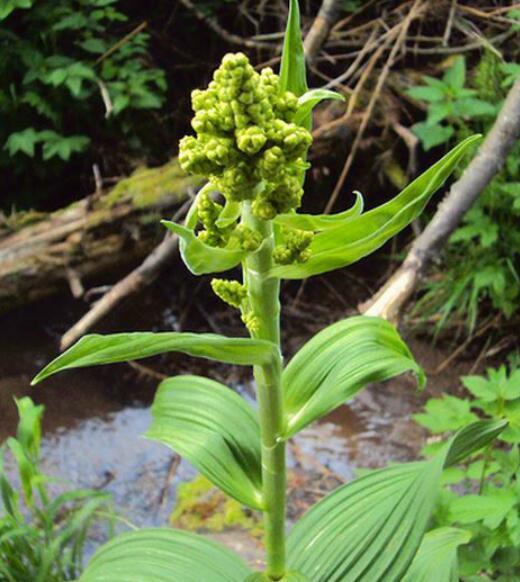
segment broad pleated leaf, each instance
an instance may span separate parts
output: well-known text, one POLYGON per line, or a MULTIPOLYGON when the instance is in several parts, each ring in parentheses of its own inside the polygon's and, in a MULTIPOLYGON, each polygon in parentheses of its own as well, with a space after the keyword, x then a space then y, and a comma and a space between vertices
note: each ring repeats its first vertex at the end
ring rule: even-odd
POLYGON ((115 538, 99 549, 90 561, 80 578, 80 582, 241 582, 252 572, 238 556, 218 544, 198 535, 174 529, 158 528, 125 533, 115 538))
POLYGON ((153 422, 146 434, 147 438, 160 442, 172 448, 184 457, 212 482, 232 497, 251 507, 262 509, 260 433, 256 414, 249 404, 236 393, 220 383, 203 377, 185 375, 165 380, 159 387, 152 406, 153 422))
POLYGON ((135 332, 106 335, 94 334, 85 336, 69 349, 47 365, 32 381, 33 385, 58 372, 68 369, 135 360, 169 352, 178 352, 237 365, 261 365, 270 361, 277 348, 268 341, 245 338, 230 338, 214 334, 201 334, 186 332, 135 332))
POLYGON ((305 60, 300 21, 300 13, 298 0, 290 0, 289 12, 287 25, 285 33, 280 72, 281 89, 285 91, 290 91, 299 97, 307 91, 306 70, 305 60))
POLYGON ((286 419, 285 437, 290 436, 351 398, 369 383, 384 380, 411 370, 417 375, 421 387, 424 382, 424 374, 392 324, 378 317, 356 316, 336 323, 321 331, 303 346, 290 362, 284 371, 282 378, 284 405, 284 412, 286 419))
POLYGON ((326 89, 317 88, 307 91, 298 98, 298 108, 293 121, 297 124, 305 126, 308 124, 310 118, 314 107, 324 100, 338 100, 343 101, 345 100, 344 96, 337 92, 326 89))
POLYGON ((442 472, 452 449, 458 449, 458 455, 468 455, 484 442, 484 434, 488 442, 506 426, 506 422, 480 421, 461 431, 451 439, 444 449, 432 460, 393 466, 373 472, 338 489, 311 508, 295 526, 288 539, 288 558, 289 567, 301 572, 315 582, 401 582, 409 569, 421 543, 441 485, 442 472))
POLYGON ((275 223, 292 228, 309 231, 321 231, 337 227, 339 225, 345 225, 347 220, 361 215, 364 205, 363 197, 360 192, 355 192, 356 200, 352 207, 340 213, 330 215, 326 214, 317 215, 293 213, 281 214, 275 218, 275 223))
POLYGON ((459 546, 468 543, 471 537, 470 532, 456 528, 446 527, 433 530, 425 535, 414 559, 402 582, 459 582, 457 550, 459 546))
POLYGON ((444 183, 468 150, 481 136, 472 136, 463 141, 404 189, 400 194, 390 201, 355 218, 347 217, 344 223, 316 234, 310 246, 311 255, 307 262, 274 267, 271 272, 272 276, 287 279, 300 279, 337 269, 353 263, 376 250, 415 219, 420 214, 431 197, 444 183))
POLYGON ((223 248, 210 246, 202 241, 197 237, 192 229, 186 227, 170 221, 164 220, 160 222, 167 228, 178 236, 180 240, 179 245, 181 256, 185 264, 192 274, 198 275, 222 272, 233 268, 239 264, 246 255, 246 251, 239 248, 223 248))
MULTIPOLYGON (((297 572, 291 571, 285 574, 278 582, 312 582, 305 576, 297 572)), ((247 578, 244 582, 272 582, 272 579, 265 574, 260 572, 256 572, 247 578)))

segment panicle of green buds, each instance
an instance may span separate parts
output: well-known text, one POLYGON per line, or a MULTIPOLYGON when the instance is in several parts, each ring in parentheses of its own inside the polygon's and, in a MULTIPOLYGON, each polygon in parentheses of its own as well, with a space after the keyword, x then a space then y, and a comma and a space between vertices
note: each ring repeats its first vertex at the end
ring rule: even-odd
POLYGON ((222 205, 215 202, 211 199, 209 192, 202 192, 197 202, 197 210, 199 219, 204 229, 198 232, 198 236, 202 241, 212 246, 221 247, 226 245, 233 231, 233 226, 224 228, 219 228, 216 223, 223 209, 222 205))
POLYGON ((241 318, 243 322, 251 333, 254 334, 258 332, 259 330, 260 323, 259 319, 253 312, 249 311, 250 312, 243 313, 241 318))
POLYGON ((310 132, 293 122, 298 106, 297 97, 290 92, 281 90, 280 79, 269 67, 257 73, 243 53, 225 55, 206 90, 197 90, 192 93, 192 104, 195 114, 191 124, 197 135, 183 138, 180 144, 179 161, 186 171, 206 177, 229 201, 252 200, 252 212, 259 218, 267 220, 296 208, 300 205, 302 194, 302 176, 306 166, 304 159, 312 140, 310 132))
POLYGON ((238 309, 241 307, 247 296, 247 291, 245 286, 238 281, 214 278, 211 282, 211 286, 215 294, 226 303, 238 309))
POLYGON ((273 258, 276 263, 285 265, 295 263, 304 263, 310 256, 309 246, 315 233, 297 229, 284 229, 285 240, 283 244, 277 245, 273 252, 273 258))
POLYGON ((238 238, 240 246, 243 250, 250 252, 256 251, 260 246, 263 240, 261 234, 253 230, 245 225, 240 225, 235 229, 234 233, 238 238))

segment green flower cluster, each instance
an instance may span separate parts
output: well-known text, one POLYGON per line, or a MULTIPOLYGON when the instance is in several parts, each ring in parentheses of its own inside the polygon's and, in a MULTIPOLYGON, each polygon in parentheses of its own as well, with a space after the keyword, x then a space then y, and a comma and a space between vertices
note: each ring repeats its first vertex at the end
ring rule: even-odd
POLYGON ((247 296, 247 290, 245 286, 238 281, 214 278, 211 282, 211 286, 215 294, 226 303, 236 308, 240 309, 247 296))
MULTIPOLYGON (((298 207, 302 196, 302 174, 307 166, 304 160, 306 152, 312 141, 310 132, 292 122, 298 106, 296 95, 281 91, 279 77, 268 67, 260 73, 255 71, 243 53, 226 55, 206 90, 197 90, 192 93, 192 103, 195 114, 191 124, 197 135, 183 138, 180 144, 179 161, 186 171, 204 176, 230 201, 251 200, 253 213, 260 219, 267 220, 298 207)), ((221 244, 221 234, 217 232, 207 237, 210 244, 221 244)), ((209 230, 212 234, 216 229, 213 218, 213 227, 209 230)))
POLYGON ((273 252, 273 258, 276 263, 285 265, 295 263, 302 263, 308 260, 310 256, 310 252, 309 248, 314 236, 313 232, 296 229, 284 229, 284 243, 276 246, 273 252))
POLYGON ((252 312, 247 300, 247 287, 238 281, 215 278, 211 280, 211 286, 215 294, 223 301, 229 305, 238 309, 241 311, 241 317, 243 322, 249 330, 253 333, 257 332, 259 323, 258 317, 252 312))

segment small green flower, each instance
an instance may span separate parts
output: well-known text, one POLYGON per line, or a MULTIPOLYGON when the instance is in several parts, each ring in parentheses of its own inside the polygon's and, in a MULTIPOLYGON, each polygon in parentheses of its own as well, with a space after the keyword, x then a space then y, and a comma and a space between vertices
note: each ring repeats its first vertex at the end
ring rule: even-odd
POLYGON ((211 286, 215 294, 226 303, 236 308, 240 308, 247 297, 247 290, 244 285, 237 281, 214 278, 211 282, 211 286))
POLYGON ((284 244, 277 245, 273 252, 273 258, 276 263, 285 265, 295 263, 302 263, 308 260, 311 254, 309 247, 314 237, 314 233, 296 229, 284 229, 285 240, 284 244))

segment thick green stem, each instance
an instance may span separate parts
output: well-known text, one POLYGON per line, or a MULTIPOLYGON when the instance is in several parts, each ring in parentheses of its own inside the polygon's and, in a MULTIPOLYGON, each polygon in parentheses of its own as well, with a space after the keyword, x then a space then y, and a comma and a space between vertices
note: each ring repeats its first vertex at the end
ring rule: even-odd
MULTIPOLYGON (((285 572, 285 508, 286 488, 285 443, 280 440, 283 429, 283 413, 281 387, 282 358, 280 349, 280 356, 271 365, 254 367, 254 373, 257 389, 262 446, 262 468, 263 488, 266 507, 264 514, 266 559, 267 563, 266 574, 273 580, 280 580, 285 572)), ((280 347, 280 325, 279 280, 267 277, 272 264, 272 255, 274 243, 271 223, 256 219, 246 206, 243 215, 244 224, 261 233, 265 240, 258 251, 247 258, 244 265, 244 280, 248 289, 249 307, 256 323, 251 334, 254 337, 268 340, 280 347)))

